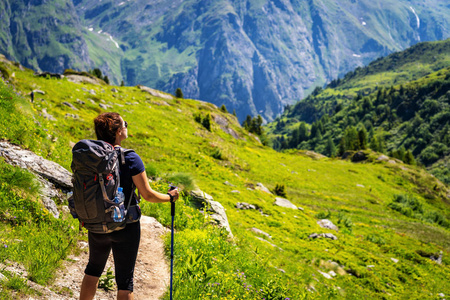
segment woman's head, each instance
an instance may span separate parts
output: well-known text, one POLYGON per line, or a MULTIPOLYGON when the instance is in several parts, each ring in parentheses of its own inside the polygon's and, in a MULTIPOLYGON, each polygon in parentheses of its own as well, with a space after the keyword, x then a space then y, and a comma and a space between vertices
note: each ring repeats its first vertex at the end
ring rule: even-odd
POLYGON ((109 143, 113 145, 120 144, 121 140, 127 138, 126 122, 122 118, 118 113, 112 112, 107 113, 103 113, 98 116, 94 120, 95 129, 96 135, 98 140, 102 140, 109 143))

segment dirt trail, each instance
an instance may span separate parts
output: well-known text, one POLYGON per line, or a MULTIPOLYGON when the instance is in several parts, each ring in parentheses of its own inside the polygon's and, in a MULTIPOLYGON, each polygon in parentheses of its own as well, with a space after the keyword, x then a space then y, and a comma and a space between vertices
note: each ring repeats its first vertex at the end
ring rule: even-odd
MULTIPOLYGON (((134 292, 136 300, 158 300, 168 288, 170 278, 168 262, 164 256, 163 247, 162 235, 170 230, 163 227, 155 218, 143 216, 141 219, 141 241, 136 266, 134 280, 134 292)), ((44 294, 39 299, 63 300, 78 299, 79 295, 81 282, 84 274, 84 269, 88 260, 88 256, 87 251, 83 251, 78 257, 72 256, 65 262, 63 267, 58 273, 57 278, 51 286, 45 288, 33 286, 40 291, 44 294), (56 294, 54 291, 60 291, 56 294)), ((116 290, 107 292, 98 288, 95 300, 106 300, 115 299, 116 295, 116 290)), ((111 254, 107 263, 104 275, 110 266, 113 271, 114 267, 113 259, 111 254)), ((79 246, 87 248, 87 243, 82 242, 79 246)), ((29 297, 30 300, 35 298, 29 297)))

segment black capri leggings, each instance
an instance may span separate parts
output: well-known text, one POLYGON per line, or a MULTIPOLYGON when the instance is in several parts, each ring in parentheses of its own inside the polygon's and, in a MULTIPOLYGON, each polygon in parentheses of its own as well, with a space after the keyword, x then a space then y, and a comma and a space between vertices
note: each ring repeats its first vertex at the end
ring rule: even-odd
POLYGON ((88 233, 89 249, 89 261, 85 270, 85 274, 97 277, 100 277, 104 269, 111 249, 112 248, 115 266, 115 278, 119 290, 126 290, 133 291, 133 276, 140 240, 140 222, 127 224, 127 225, 124 229, 106 234, 88 233))

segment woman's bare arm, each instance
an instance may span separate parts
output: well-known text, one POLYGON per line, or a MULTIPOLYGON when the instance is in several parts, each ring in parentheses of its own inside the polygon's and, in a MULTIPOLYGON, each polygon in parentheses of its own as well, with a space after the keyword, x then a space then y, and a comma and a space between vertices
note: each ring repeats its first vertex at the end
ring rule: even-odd
MULTIPOLYGON (((153 190, 148 183, 148 179, 145 172, 141 172, 141 173, 131 177, 140 194, 146 201, 157 203, 170 202, 170 196, 166 194, 163 194, 153 190)), ((174 197, 174 202, 179 198, 178 190, 173 190, 168 192, 174 197)))

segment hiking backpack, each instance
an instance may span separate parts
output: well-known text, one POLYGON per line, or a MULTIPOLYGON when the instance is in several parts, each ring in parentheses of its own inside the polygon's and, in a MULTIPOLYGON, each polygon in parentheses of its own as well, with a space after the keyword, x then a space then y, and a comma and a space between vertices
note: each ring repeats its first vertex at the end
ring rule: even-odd
POLYGON ((73 157, 71 167, 73 174, 73 194, 69 199, 69 208, 73 217, 79 219, 81 225, 90 231, 96 233, 108 233, 122 229, 126 226, 126 223, 135 222, 140 218, 140 209, 138 205, 130 206, 133 199, 135 188, 133 183, 130 195, 128 205, 125 211, 125 217, 123 221, 115 223, 112 217, 113 211, 118 209, 119 204, 114 202, 120 182, 120 166, 125 164, 125 153, 130 152, 135 150, 121 148, 117 150, 109 143, 99 140, 81 140, 73 147, 72 151, 73 157))

